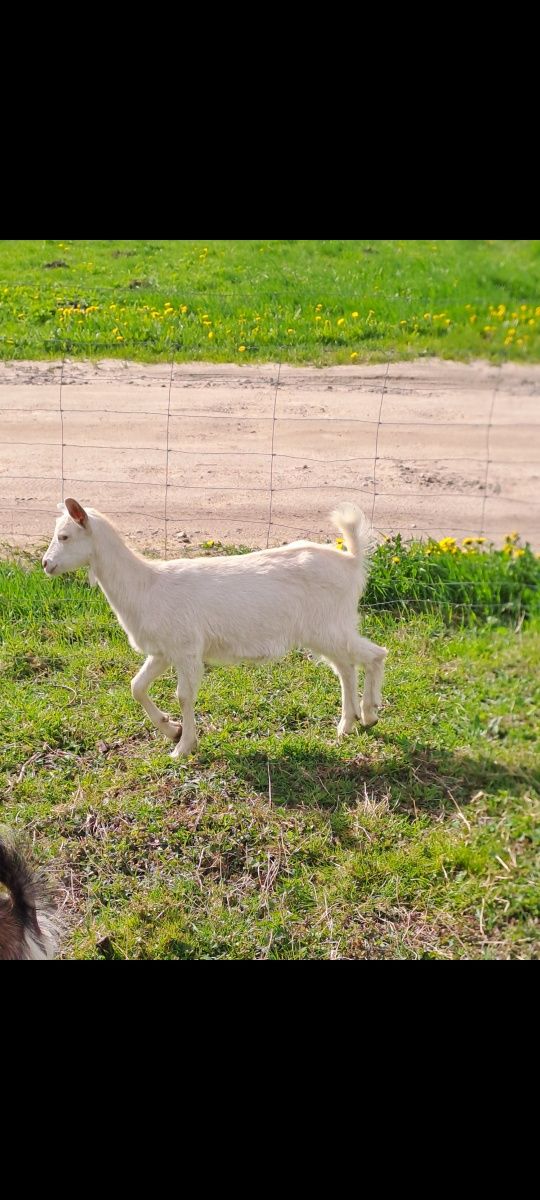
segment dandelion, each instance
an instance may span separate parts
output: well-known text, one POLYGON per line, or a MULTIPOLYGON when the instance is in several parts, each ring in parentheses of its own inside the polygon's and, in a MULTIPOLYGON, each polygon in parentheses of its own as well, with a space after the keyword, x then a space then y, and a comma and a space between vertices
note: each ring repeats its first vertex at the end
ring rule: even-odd
POLYGON ((351 360, 356 360, 358 356, 358 353, 356 352, 352 352, 350 355, 351 360))
POLYGON ((214 335, 213 331, 210 331, 208 334, 208 339, 213 339, 214 335))
POLYGON ((188 313, 187 312, 188 310, 188 306, 186 305, 182 305, 180 310, 182 314, 188 313))
POLYGON ((478 544, 483 544, 486 542, 486 538, 482 536, 483 537, 478 537, 474 539, 477 545, 478 544))
POLYGON ((522 548, 516 548, 514 551, 514 557, 519 557, 524 555, 526 551, 522 548))
POLYGON ((288 328, 287 331, 288 334, 293 334, 294 332, 294 328, 288 328))
POLYGON ((477 319, 477 316, 473 314, 474 315, 471 315, 469 319, 470 323, 475 323, 477 319))
POLYGON ((345 322, 345 318, 342 317, 337 320, 337 324, 338 326, 342 326, 345 322))
POLYGON ((536 307, 535 310, 535 316, 538 317, 540 316, 540 307, 536 307))
POLYGON ((343 550, 344 549, 344 545, 343 538, 339 537, 336 540, 335 544, 337 549, 339 550, 343 550))
POLYGON ((359 314, 357 311, 353 311, 351 314, 352 318, 356 319, 357 317, 358 319, 359 314))
POLYGON ((423 319, 426 320, 432 319, 431 318, 431 314, 429 313, 424 313, 423 315, 423 319))
POLYGON ((238 351, 241 353, 245 352, 246 348, 245 345, 241 345, 238 347, 238 351))
POLYGON ((320 311, 322 308, 322 303, 318 303, 316 306, 316 311, 320 311))
POLYGON ((396 564, 400 562, 399 556, 393 556, 391 560, 392 564, 396 564))
POLYGON ((536 319, 532 318, 528 320, 528 325, 530 326, 534 326, 535 324, 535 320, 536 319))
POLYGON ((524 343, 524 342, 523 338, 518 338, 517 340, 517 344, 518 346, 522 346, 524 343))
POLYGON ((407 321, 405 320, 400 320, 399 324, 402 326, 406 325, 407 323, 407 321))
POLYGON ((483 329, 484 332, 490 332, 492 331, 492 327, 490 326, 485 326, 483 329))
POLYGON ((124 339, 123 335, 118 335, 116 338, 116 342, 123 341, 124 339))
POLYGON ((439 541, 438 545, 441 550, 446 553, 455 553, 457 550, 456 542, 455 538, 451 537, 445 537, 439 541))
POLYGON ((520 307, 520 311, 522 312, 526 312, 527 310, 527 306, 524 304, 523 303, 520 307))
POLYGON ((322 319, 320 315, 316 315, 315 317, 315 321, 321 321, 322 319))
POLYGON ((444 326, 449 326, 451 323, 451 319, 447 318, 444 323, 446 325, 444 326))
POLYGON ((475 542, 476 539, 472 537, 467 537, 462 540, 462 545, 465 546, 472 546, 475 542))

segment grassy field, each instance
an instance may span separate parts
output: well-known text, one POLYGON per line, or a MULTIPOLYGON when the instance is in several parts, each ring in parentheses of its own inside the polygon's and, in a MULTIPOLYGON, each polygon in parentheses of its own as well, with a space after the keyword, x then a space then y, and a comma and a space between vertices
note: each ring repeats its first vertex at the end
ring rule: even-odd
POLYGON ((120 356, 151 361, 164 359, 226 361, 266 361, 281 358, 288 362, 327 364, 435 355, 445 358, 538 361, 540 357, 540 241, 106 241, 0 241, 0 358, 44 358, 66 353, 72 356, 120 356))
MULTIPOLYGON (((70 923, 64 955, 77 958, 387 958, 538 958, 540 776, 536 743, 540 671, 540 620, 532 612, 538 600, 539 562, 509 539, 497 558, 467 547, 412 548, 409 560, 398 542, 381 547, 372 575, 370 601, 384 588, 389 609, 367 608, 362 626, 367 635, 389 647, 385 705, 379 725, 336 742, 339 684, 328 669, 299 652, 278 665, 208 670, 198 701, 199 749, 189 760, 176 762, 130 695, 129 681, 139 664, 100 593, 79 576, 51 580, 27 560, 0 562, 3 628, 0 655, 0 717, 2 725, 1 819, 30 833, 38 860, 49 862, 66 889, 65 913, 70 923), (483 596, 485 621, 476 627, 456 625, 453 585, 473 580, 470 606, 483 596), (417 613, 397 613, 405 596, 404 572, 411 585, 428 571, 416 600, 417 613), (502 601, 500 573, 516 571, 511 605, 502 601), (428 583, 441 604, 430 611, 428 583), (400 586, 390 592, 389 564, 400 586)), ((172 674, 152 689, 159 703, 174 711, 172 674)))

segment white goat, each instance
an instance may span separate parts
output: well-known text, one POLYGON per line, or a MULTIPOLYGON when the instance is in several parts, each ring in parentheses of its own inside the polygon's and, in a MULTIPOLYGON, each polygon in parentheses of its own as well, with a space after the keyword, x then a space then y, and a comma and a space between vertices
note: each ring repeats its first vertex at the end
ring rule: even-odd
POLYGON ((206 663, 236 663, 280 658, 293 648, 305 647, 326 660, 341 680, 342 713, 338 728, 339 737, 351 730, 357 717, 365 727, 377 723, 386 649, 358 635, 358 601, 366 582, 370 529, 360 509, 344 503, 331 517, 345 540, 348 554, 331 546, 302 541, 239 556, 150 561, 128 547, 109 519, 92 508, 85 510, 75 499, 67 499, 42 563, 47 575, 58 575, 88 564, 91 583, 98 582, 134 649, 149 656, 131 684, 132 696, 139 701, 157 729, 176 744, 172 757, 190 753, 196 745, 194 704, 206 663), (173 664, 178 674, 177 697, 182 710, 182 725, 173 721, 148 698, 148 687, 173 664), (361 706, 357 689, 357 664, 365 666, 365 683, 361 706))

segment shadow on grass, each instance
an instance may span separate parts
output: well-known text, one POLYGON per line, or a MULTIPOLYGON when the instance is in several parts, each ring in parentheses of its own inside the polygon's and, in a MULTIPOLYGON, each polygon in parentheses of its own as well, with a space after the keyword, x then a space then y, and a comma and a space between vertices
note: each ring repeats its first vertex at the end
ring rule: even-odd
POLYGON ((415 816, 432 814, 439 818, 469 804, 478 792, 509 791, 518 793, 540 786, 540 772, 517 769, 491 755, 476 757, 464 751, 451 751, 419 743, 404 737, 398 743, 383 736, 381 740, 387 745, 388 754, 383 761, 376 761, 368 754, 358 754, 346 761, 326 749, 284 746, 282 755, 269 757, 259 750, 244 749, 241 754, 227 753, 227 765, 238 779, 267 797, 271 787, 272 803, 286 807, 309 806, 334 807, 341 804, 356 805, 362 799, 374 801, 386 799, 394 810, 415 816))

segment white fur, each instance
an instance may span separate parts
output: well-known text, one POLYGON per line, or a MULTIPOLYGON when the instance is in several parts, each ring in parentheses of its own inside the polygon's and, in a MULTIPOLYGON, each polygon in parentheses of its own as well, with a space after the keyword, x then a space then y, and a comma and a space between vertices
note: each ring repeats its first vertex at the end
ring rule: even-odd
POLYGON ((110 521, 94 509, 80 510, 84 524, 76 523, 65 510, 57 520, 54 536, 42 561, 47 573, 56 575, 87 565, 104 593, 134 649, 149 656, 132 682, 132 692, 159 731, 177 743, 172 756, 190 753, 196 745, 194 705, 205 663, 236 663, 280 658, 293 648, 305 647, 326 659, 340 679, 342 692, 342 714, 337 734, 349 732, 358 717, 366 727, 377 722, 386 650, 359 635, 357 605, 366 582, 370 531, 362 512, 348 503, 331 515, 346 543, 349 553, 307 540, 239 556, 150 561, 128 547, 110 521), (147 695, 149 685, 172 664, 178 675, 177 697, 182 707, 182 728, 154 705, 147 695), (365 684, 361 707, 357 690, 357 664, 365 666, 365 684))

